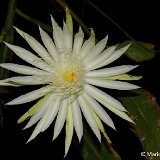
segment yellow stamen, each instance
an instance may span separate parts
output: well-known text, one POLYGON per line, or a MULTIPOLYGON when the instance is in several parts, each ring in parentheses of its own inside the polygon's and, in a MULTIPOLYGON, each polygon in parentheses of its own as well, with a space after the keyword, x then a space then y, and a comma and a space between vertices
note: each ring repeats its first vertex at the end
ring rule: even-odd
POLYGON ((75 73, 72 71, 66 71, 64 74, 64 76, 65 80, 69 81, 73 81, 75 78, 75 73))

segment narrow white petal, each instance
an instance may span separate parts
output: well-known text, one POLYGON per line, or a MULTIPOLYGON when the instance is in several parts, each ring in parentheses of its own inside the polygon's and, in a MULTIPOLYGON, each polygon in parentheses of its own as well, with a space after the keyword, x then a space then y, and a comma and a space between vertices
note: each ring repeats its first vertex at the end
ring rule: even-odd
POLYGON ((102 52, 106 46, 108 38, 108 34, 105 38, 100 41, 94 46, 90 52, 90 54, 89 52, 86 58, 86 60, 87 62, 87 59, 91 59, 102 52))
POLYGON ((130 44, 126 46, 117 50, 106 60, 97 66, 97 68, 99 68, 109 64, 113 62, 122 56, 125 51, 129 48, 130 44))
POLYGON ((83 43, 84 35, 83 31, 82 30, 80 26, 79 29, 78 33, 76 33, 74 40, 73 51, 72 52, 76 54, 79 54, 81 48, 83 43))
POLYGON ((25 129, 29 128, 30 127, 40 120, 44 115, 45 114, 47 109, 48 109, 49 105, 52 101, 52 99, 53 99, 55 95, 53 94, 50 95, 50 96, 45 99, 45 101, 39 109, 30 119, 27 124, 24 128, 25 129))
POLYGON ((25 103, 30 102, 39 98, 50 92, 52 89, 50 86, 45 86, 45 87, 35 90, 24 95, 20 96, 17 98, 16 98, 13 100, 7 103, 6 105, 14 105, 21 104, 25 103))
POLYGON ((55 100, 53 98, 52 103, 49 104, 49 107, 46 113, 46 119, 43 125, 41 130, 42 132, 46 130, 48 128, 55 118, 58 112, 60 103, 60 98, 59 98, 55 100))
POLYGON ((41 131, 41 128, 44 122, 44 119, 41 119, 36 126, 30 137, 27 142, 27 143, 34 139, 41 131))
POLYGON ((42 130, 42 128, 44 125, 44 124, 48 118, 46 113, 48 111, 49 107, 51 104, 52 102, 53 104, 53 99, 56 97, 53 95, 51 95, 48 99, 45 105, 49 106, 46 108, 48 108, 47 111, 45 109, 45 113, 43 113, 43 116, 38 123, 35 128, 32 134, 28 140, 27 143, 34 139, 42 130))
POLYGON ((104 128, 103 124, 100 119, 94 111, 92 112, 93 114, 99 129, 102 133, 105 138, 110 145, 112 143, 107 134, 104 128))
POLYGON ((55 60, 57 56, 57 52, 54 44, 52 40, 48 34, 43 30, 41 29, 43 28, 39 27, 39 31, 40 31, 41 38, 46 48, 54 60, 55 60))
POLYGON ((59 110, 55 124, 54 128, 54 132, 53 141, 56 137, 57 139, 57 137, 60 133, 64 125, 64 124, 66 117, 68 105, 68 99, 64 99, 61 104, 59 110))
POLYGON ((131 84, 127 82, 118 81, 110 80, 105 80, 90 78, 86 78, 86 82, 92 85, 98 86, 100 87, 112 89, 123 90, 129 90, 141 88, 139 86, 132 84, 131 84))
POLYGON ((87 102, 99 117, 99 118, 109 126, 114 129, 115 129, 114 123, 113 122, 109 115, 107 114, 105 110, 101 107, 97 101, 86 93, 84 93, 84 97, 87 102))
POLYGON ((9 78, 3 80, 3 82, 13 82, 25 85, 34 85, 45 84, 45 83, 42 79, 37 77, 38 76, 19 76, 15 77, 9 78))
POLYGON ((72 42, 73 44, 72 40, 73 42, 73 34, 72 33, 66 24, 64 22, 63 31, 63 43, 65 47, 68 51, 71 51, 72 47, 72 42))
POLYGON ((72 107, 73 119, 73 121, 76 133, 78 137, 80 143, 83 133, 83 127, 82 116, 80 108, 78 103, 76 99, 73 101, 72 107))
POLYGON ((62 51, 64 49, 63 38, 62 34, 62 30, 58 25, 57 23, 52 16, 51 14, 51 19, 53 30, 53 37, 56 47, 58 51, 62 51))
POLYGON ((93 97, 98 101, 103 101, 110 106, 115 108, 121 111, 126 111, 126 110, 119 101, 112 97, 106 93, 95 87, 88 84, 86 84, 84 90, 85 88, 85 90, 89 95, 93 97))
POLYGON ((86 60, 85 61, 87 65, 87 70, 92 70, 97 68, 97 65, 99 65, 107 59, 112 55, 116 48, 116 46, 112 46, 106 49, 100 54, 93 59, 92 57, 90 60, 90 58, 86 60))
POLYGON ((134 123, 133 121, 125 112, 121 111, 118 110, 110 106, 109 108, 108 105, 106 105, 103 101, 99 102, 101 103, 114 113, 123 119, 128 121, 134 123))
POLYGON ((92 113, 92 109, 91 111, 87 103, 85 102, 84 98, 80 95, 78 98, 79 103, 84 116, 89 125, 98 139, 100 141, 101 141, 101 137, 99 129, 92 113))
POLYGON ((15 54, 25 61, 31 64, 32 65, 33 65, 43 70, 50 71, 51 71, 51 69, 48 65, 47 63, 46 63, 42 60, 36 56, 32 53, 25 49, 18 46, 12 45, 5 42, 4 42, 15 54))
POLYGON ((69 148, 70 147, 73 135, 73 116, 72 111, 72 107, 71 103, 68 107, 67 115, 66 120, 66 131, 65 146, 65 157, 67 155, 69 148))
MULTIPOLYGON (((133 121, 124 111, 126 111, 124 107, 123 106, 123 110, 121 108, 121 110, 118 108, 116 108, 112 106, 104 99, 102 99, 106 97, 102 96, 104 95, 100 93, 103 92, 99 90, 98 92, 94 90, 95 88, 94 86, 94 89, 86 89, 85 90, 88 94, 94 98, 100 103, 102 104, 108 109, 120 117, 130 122, 134 123, 133 121), (96 92, 98 93, 95 93, 96 92)), ((86 85, 88 87, 86 88, 90 88, 90 86, 86 85)), ((98 90, 97 88, 96 90, 98 90)))
POLYGON ((91 34, 88 40, 85 41, 82 46, 80 50, 80 54, 83 59, 86 55, 87 57, 87 55, 93 47, 95 44, 95 35, 93 30, 91 30, 91 34))
POLYGON ((14 71, 14 72, 27 75, 48 75, 48 72, 43 71, 39 69, 23 65, 20 65, 12 63, 2 63, 4 64, 0 64, 0 66, 8 70, 14 71))
POLYGON ((48 119, 48 109, 49 111, 51 107, 54 107, 50 105, 53 105, 50 103, 53 103, 53 98, 55 98, 54 94, 53 96, 51 96, 48 100, 46 105, 48 105, 48 108, 46 112, 45 110, 45 114, 44 112, 43 116, 38 123, 34 130, 32 134, 27 142, 27 143, 32 140, 41 132, 42 132, 44 125, 46 128, 46 129, 49 127, 45 126, 45 124, 48 119))
POLYGON ((21 84, 17 84, 8 82, 8 80, 6 79, 2 80, 0 80, 0 86, 10 86, 17 87, 21 86, 21 84))
POLYGON ((52 63, 52 59, 45 48, 34 38, 30 35, 26 33, 15 27, 14 27, 19 34, 23 37, 34 51, 40 56, 48 63, 50 63, 48 64, 52 63))
POLYGON ((137 64, 136 66, 130 65, 122 65, 120 66, 119 66, 107 68, 96 70, 90 71, 87 73, 86 74, 87 77, 97 78, 104 77, 109 77, 122 74, 126 73, 132 70, 137 67, 139 66, 137 64))

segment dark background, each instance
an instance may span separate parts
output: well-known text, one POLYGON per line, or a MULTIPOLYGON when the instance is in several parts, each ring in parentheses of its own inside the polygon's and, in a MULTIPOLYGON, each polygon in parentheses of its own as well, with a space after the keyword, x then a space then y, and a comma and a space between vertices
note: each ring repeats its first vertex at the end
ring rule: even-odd
MULTIPOLYGON (((140 67, 136 69, 135 74, 143 76, 143 79, 136 83, 152 93, 157 98, 158 104, 160 101, 159 99, 160 95, 160 86, 159 84, 160 80, 159 76, 160 58, 160 28, 159 19, 158 2, 154 1, 145 2, 136 0, 132 1, 120 1, 92 0, 93 3, 116 22, 128 33, 135 39, 141 41, 152 43, 155 45, 156 54, 154 59, 140 63, 140 67)), ((63 159, 64 151, 64 145, 65 129, 56 140, 52 142, 53 127, 51 127, 44 133, 37 136, 33 141, 26 145, 24 145, 32 132, 33 128, 26 130, 21 130, 25 124, 16 125, 16 120, 34 103, 30 103, 25 105, 6 107, 4 111, 4 124, 2 130, 0 131, 1 135, 0 139, 1 151, 5 157, 0 159, 6 160, 10 158, 18 160, 21 159, 35 159, 52 159, 56 160, 63 159)), ((89 28, 93 28, 98 39, 104 38, 106 34, 109 34, 109 45, 120 43, 128 39, 116 26, 103 16, 85 0, 66 0, 66 1, 77 15, 78 15, 89 28)), ((139 160, 143 158, 139 156, 142 148, 138 140, 129 129, 128 124, 110 113, 116 125, 118 132, 115 132, 107 128, 111 138, 115 147, 122 157, 122 160, 132 160, 130 159, 139 160)), ((29 16, 50 24, 50 18, 49 14, 51 13, 61 26, 63 18, 64 20, 65 13, 56 1, 52 0, 17 0, 17 7, 29 16)), ((16 13, 15 18, 15 25, 21 29, 40 39, 38 31, 38 27, 20 17, 16 13)), ((0 27, 2 29, 6 16, 8 4, 7 0, 0 0, 0 27)), ((22 88, 18 94, 17 89, 13 89, 12 94, 8 94, 2 97, 5 103, 6 102, 16 97, 22 93, 26 93, 26 90, 33 90, 30 86, 29 88, 22 88)), ((72 144, 66 160, 76 159, 77 160, 81 159, 79 152, 73 143, 72 144)), ((15 34, 15 39, 13 42, 26 48, 28 47, 21 37, 15 34)), ((125 64, 137 64, 137 63, 127 59, 126 57, 123 57, 121 61, 125 64)), ((73 140, 77 141, 76 135, 73 140)), ((78 29, 78 25, 76 25, 76 32, 78 29)), ((15 57, 16 62, 18 61, 15 57)))

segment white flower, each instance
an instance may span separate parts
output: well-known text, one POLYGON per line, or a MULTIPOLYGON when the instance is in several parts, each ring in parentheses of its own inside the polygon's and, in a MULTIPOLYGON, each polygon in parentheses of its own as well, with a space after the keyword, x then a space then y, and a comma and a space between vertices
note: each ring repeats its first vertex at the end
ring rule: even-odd
POLYGON ((25 49, 15 45, 5 43, 14 53, 22 59, 30 64, 32 66, 21 65, 9 63, 0 64, 1 67, 24 75, 5 79, 0 81, 0 85, 16 86, 27 85, 43 85, 42 87, 19 97, 6 104, 10 105, 14 105, 26 103, 41 98, 31 109, 18 120, 19 123, 25 120, 26 118, 31 117, 25 128, 28 128, 38 122, 28 142, 35 138, 39 133, 45 131, 55 119, 53 140, 58 137, 66 121, 66 123, 65 155, 67 154, 72 138, 74 127, 80 142, 83 134, 83 130, 82 113, 86 120, 99 141, 101 141, 100 131, 105 135, 104 129, 101 120, 115 130, 114 124, 106 111, 102 108, 101 104, 108 109, 120 117, 130 122, 133 122, 131 118, 126 114, 126 110, 119 101, 97 88, 96 86, 105 88, 121 90, 130 90, 140 88, 137 86, 126 82, 118 81, 119 80, 127 80, 130 76, 125 74, 138 66, 124 65, 102 69, 117 59, 128 49, 129 45, 117 50, 115 45, 105 49, 108 38, 107 36, 95 45, 95 35, 92 29, 91 31, 91 35, 88 40, 84 40, 84 33, 80 27, 79 30, 73 38, 72 20, 70 15, 67 11, 67 23, 63 23, 63 30, 55 21, 51 15, 51 19, 53 28, 53 41, 48 34, 39 27, 41 38, 44 45, 43 47, 35 38, 15 27, 16 31, 25 39, 30 46, 37 54, 36 55, 25 49))

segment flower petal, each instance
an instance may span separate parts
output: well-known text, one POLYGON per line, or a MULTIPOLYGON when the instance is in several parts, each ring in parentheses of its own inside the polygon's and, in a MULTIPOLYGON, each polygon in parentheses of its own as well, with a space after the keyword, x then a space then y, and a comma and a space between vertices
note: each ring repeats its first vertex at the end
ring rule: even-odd
POLYGON ((36 109, 34 114, 30 119, 26 126, 23 128, 26 129, 30 127, 40 120, 46 112, 47 108, 48 110, 49 104, 53 101, 51 101, 54 96, 54 94, 49 94, 47 95, 35 104, 35 105, 32 107, 36 109))
POLYGON ((42 98, 34 105, 24 114, 18 119, 17 123, 21 123, 28 118, 32 116, 36 113, 37 113, 37 112, 44 104, 48 99, 49 98, 51 94, 48 94, 42 98))
POLYGON ((14 71, 14 72, 22 74, 31 75, 48 75, 48 72, 46 72, 42 70, 35 68, 23 65, 20 65, 12 63, 4 63, 0 64, 0 66, 8 70, 14 71))
POLYGON ((98 139, 100 141, 101 141, 101 137, 99 129, 93 115, 91 110, 88 105, 85 101, 83 97, 80 95, 78 98, 79 103, 84 116, 89 125, 98 139))
POLYGON ((65 10, 66 14, 66 23, 71 32, 72 34, 73 32, 73 22, 72 17, 68 8, 66 6, 65 10))
POLYGON ((87 62, 87 59, 91 59, 102 52, 106 46, 108 38, 108 34, 107 36, 96 44, 88 54, 86 58, 85 59, 87 62))
POLYGON ((103 104, 103 105, 114 113, 118 115, 120 117, 130 122, 134 123, 133 120, 123 111, 127 111, 126 110, 123 106, 120 108, 114 106, 108 103, 107 99, 109 99, 104 95, 107 94, 103 92, 92 86, 88 85, 86 85, 85 91, 91 96, 95 98, 99 103, 103 104))
POLYGON ((56 137, 57 139, 57 137, 60 133, 64 125, 64 124, 66 117, 68 105, 68 99, 64 99, 61 104, 59 110, 55 124, 54 128, 54 132, 53 141, 56 137))
POLYGON ((43 87, 39 89, 35 90, 24 95, 20 96, 17 98, 16 98, 13 100, 7 103, 6 105, 14 105, 21 104, 25 103, 30 102, 39 98, 45 95, 51 91, 53 89, 49 86, 44 86, 46 87, 43 87))
POLYGON ((44 80, 43 82, 42 79, 36 76, 18 76, 16 77, 8 78, 3 80, 3 81, 9 83, 7 82, 12 82, 21 84, 26 85, 34 85, 45 84, 44 80))
POLYGON ((126 46, 115 51, 110 57, 100 64, 99 65, 98 64, 96 68, 99 68, 107 65, 113 62, 122 56, 125 51, 129 48, 130 44, 126 46))
POLYGON ((117 109, 110 106, 110 107, 106 104, 105 103, 105 102, 100 100, 99 102, 105 106, 114 113, 123 119, 128 121, 134 123, 133 121, 125 112, 118 110, 117 109))
POLYGON ((76 99, 75 99, 72 104, 72 107, 73 121, 76 133, 78 137, 80 143, 83 133, 83 125, 81 111, 78 103, 76 99))
MULTIPOLYGON (((44 115, 38 123, 34 130, 32 134, 28 140, 27 143, 34 139, 37 135, 41 132, 45 122, 46 122, 47 117, 48 118, 46 114, 46 112, 44 115)), ((48 105, 47 103, 48 106, 53 105, 50 103, 53 103, 53 99, 56 97, 52 96, 48 99, 48 103, 47 101, 48 105)), ((49 107, 47 110, 48 112, 49 107)))
POLYGON ((96 69, 98 65, 105 61, 109 57, 112 55, 116 48, 116 46, 112 46, 106 49, 100 54, 99 55, 94 57, 94 60, 93 58, 85 60, 87 65, 87 70, 91 70, 96 69))
POLYGON ((86 57, 87 55, 93 47, 95 44, 95 34, 92 28, 91 30, 91 34, 88 40, 85 41, 82 46, 80 50, 80 54, 82 58, 86 57))
POLYGON ((54 60, 55 60, 57 56, 57 52, 54 44, 52 40, 48 34, 43 30, 42 29, 39 25, 39 29, 41 37, 41 38, 46 48, 54 60))
POLYGON ((43 125, 41 130, 42 132, 46 130, 48 128, 55 118, 58 112, 60 103, 60 101, 61 103, 60 98, 55 99, 57 100, 52 101, 52 102, 49 107, 45 115, 46 119, 43 125))
POLYGON ((110 117, 103 108, 99 105, 97 101, 86 93, 85 92, 83 96, 86 101, 94 111, 99 117, 99 118, 109 126, 114 129, 115 129, 114 123, 113 122, 111 118, 110 117))
POLYGON ((105 80, 90 78, 86 78, 86 82, 92 85, 98 86, 100 87, 112 89, 123 90, 129 90, 141 88, 139 86, 132 84, 131 84, 127 82, 118 81, 110 80, 105 80))
POLYGON ((102 123, 100 119, 96 114, 94 111, 92 112, 97 124, 99 129, 102 133, 105 138, 110 145, 112 143, 106 132, 102 123))
POLYGON ((72 52, 75 54, 79 54, 80 52, 81 47, 82 47, 84 36, 84 34, 81 28, 80 26, 79 29, 78 34, 77 32, 74 39, 73 50, 72 52))
POLYGON ((132 70, 137 67, 138 67, 138 65, 132 66, 134 65, 123 65, 119 66, 107 68, 97 70, 89 71, 90 72, 86 73, 86 77, 90 77, 97 78, 104 77, 102 78, 107 77, 108 77, 117 75, 126 73, 132 70))
POLYGON ((67 155, 69 148, 70 147, 73 135, 73 118, 72 109, 72 105, 70 104, 69 103, 68 108, 66 120, 66 131, 65 146, 65 157, 67 155))
POLYGON ((34 139, 41 131, 41 128, 43 124, 45 121, 45 119, 41 118, 41 119, 36 126, 30 137, 27 142, 27 143, 34 139))
POLYGON ((99 89, 95 87, 88 84, 86 84, 84 88, 84 89, 89 95, 93 97, 98 101, 102 101, 107 104, 108 104, 109 108, 111 105, 112 107, 117 109, 121 111, 127 111, 118 100, 115 99, 99 89))
POLYGON ((37 67, 43 70, 47 71, 51 71, 51 69, 48 65, 47 63, 46 63, 42 60, 36 56, 32 53, 25 49, 21 47, 9 44, 5 42, 4 42, 15 54, 25 61, 31 64, 32 65, 37 67))
POLYGON ((128 80, 126 81, 135 80, 139 80, 143 77, 141 76, 136 76, 125 74, 121 74, 119 75, 108 77, 101 78, 104 79, 117 80, 128 80))
MULTIPOLYGON (((34 130, 32 134, 28 140, 27 143, 34 139, 37 135, 41 132, 45 122, 46 122, 46 117, 47 119, 46 114, 44 114, 44 115, 40 120, 34 130)), ((49 100, 49 102, 50 102, 50 101, 49 100)), ((49 109, 49 108, 48 107, 48 109, 49 109)), ((48 110, 47 109, 47 111, 48 111, 48 110)))
POLYGON ((16 27, 14 27, 19 34, 23 37, 34 51, 40 56, 49 64, 53 62, 52 58, 50 56, 45 48, 34 38, 30 35, 22 31, 16 27))
POLYGON ((63 43, 67 51, 71 52, 73 40, 73 34, 72 33, 66 24, 67 23, 64 23, 63 30, 63 43))
POLYGON ((53 30, 53 37, 57 50, 57 52, 61 52, 64 48, 63 39, 62 33, 62 29, 59 27, 57 23, 52 16, 51 14, 51 19, 53 30))
POLYGON ((2 80, 0 80, 0 86, 9 86, 18 87, 23 86, 21 84, 9 82, 6 80, 9 78, 2 80))

